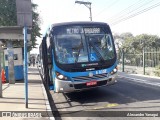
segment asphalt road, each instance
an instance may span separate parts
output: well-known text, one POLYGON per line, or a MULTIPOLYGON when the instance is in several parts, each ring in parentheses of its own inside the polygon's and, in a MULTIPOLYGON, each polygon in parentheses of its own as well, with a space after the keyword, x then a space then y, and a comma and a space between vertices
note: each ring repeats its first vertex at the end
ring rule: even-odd
POLYGON ((76 120, 74 119, 83 120, 90 120, 94 119, 107 120, 159 120, 160 118, 160 79, 150 78, 143 77, 139 76, 120 74, 117 79, 118 82, 114 85, 110 86, 101 87, 85 91, 64 94, 60 93, 53 93, 53 91, 51 91, 52 98, 61 118, 57 117, 55 118, 57 119, 68 120, 76 120), (153 116, 155 117, 146 117, 147 115, 153 116), (66 112, 61 112, 61 111, 65 111, 66 112), (156 116, 158 115, 159 117, 156 116))

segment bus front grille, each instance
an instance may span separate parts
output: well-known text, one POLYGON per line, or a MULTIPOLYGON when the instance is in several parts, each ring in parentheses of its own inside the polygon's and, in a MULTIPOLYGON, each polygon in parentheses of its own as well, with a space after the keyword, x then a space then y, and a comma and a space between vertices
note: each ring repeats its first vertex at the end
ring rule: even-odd
POLYGON ((73 80, 75 81, 79 81, 86 80, 84 81, 96 80, 108 77, 108 74, 106 73, 102 74, 98 74, 94 75, 91 77, 87 76, 73 77, 73 80))

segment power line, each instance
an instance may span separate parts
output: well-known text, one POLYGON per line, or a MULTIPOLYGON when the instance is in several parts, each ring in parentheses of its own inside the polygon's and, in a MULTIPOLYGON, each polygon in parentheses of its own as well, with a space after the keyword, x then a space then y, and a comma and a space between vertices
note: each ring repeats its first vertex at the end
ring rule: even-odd
POLYGON ((103 9, 98 13, 93 17, 95 17, 99 16, 99 15, 105 11, 105 10, 110 8, 118 2, 118 0, 113 1, 109 6, 108 6, 103 9))
POLYGON ((148 11, 159 6, 160 6, 160 2, 158 3, 157 3, 149 7, 135 13, 131 15, 121 19, 115 22, 111 23, 112 26, 117 24, 123 21, 125 21, 138 15, 148 11))
POLYGON ((118 13, 115 15, 109 18, 108 20, 119 17, 119 16, 124 14, 125 13, 130 9, 135 6, 144 1, 145 0, 138 0, 138 2, 136 2, 133 4, 132 4, 118 13))
POLYGON ((142 4, 140 4, 136 7, 135 7, 130 11, 126 13, 126 11, 124 15, 123 13, 121 16, 110 19, 110 22, 112 20, 113 21, 117 21, 117 19, 120 19, 130 14, 130 13, 134 13, 135 12, 141 8, 145 7, 146 5, 154 1, 155 0, 152 0, 148 1, 142 4))

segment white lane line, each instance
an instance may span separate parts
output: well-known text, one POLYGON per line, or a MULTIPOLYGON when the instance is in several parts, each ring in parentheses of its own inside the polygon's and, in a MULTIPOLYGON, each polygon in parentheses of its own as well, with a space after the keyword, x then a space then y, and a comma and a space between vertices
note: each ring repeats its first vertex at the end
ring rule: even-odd
POLYGON ((124 78, 126 78, 131 81, 142 83, 146 84, 160 87, 160 83, 156 82, 151 83, 153 82, 149 82, 146 80, 140 79, 128 77, 120 75, 118 75, 124 78))

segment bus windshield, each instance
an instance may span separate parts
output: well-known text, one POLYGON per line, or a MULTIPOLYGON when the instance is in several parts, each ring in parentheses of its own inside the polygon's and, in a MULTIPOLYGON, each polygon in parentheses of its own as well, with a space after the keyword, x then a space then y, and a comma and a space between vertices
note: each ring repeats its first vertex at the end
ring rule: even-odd
POLYGON ((109 60, 114 58, 115 56, 113 41, 110 33, 105 33, 104 31, 98 30, 94 28, 88 29, 90 28, 85 29, 85 28, 78 29, 72 28, 71 30, 66 29, 67 32, 63 32, 63 35, 61 31, 61 33, 54 36, 55 49, 56 61, 61 64, 70 64, 86 62, 99 62, 109 60))
POLYGON ((88 62, 88 58, 87 51, 84 46, 83 43, 81 35, 57 35, 56 40, 56 47, 55 45, 56 51, 57 61, 62 64, 66 64, 80 62, 88 62))
POLYGON ((114 58, 114 50, 112 42, 111 36, 106 34, 94 34, 92 35, 86 35, 88 36, 90 55, 90 61, 95 61, 104 60, 102 61, 112 59, 114 58))

